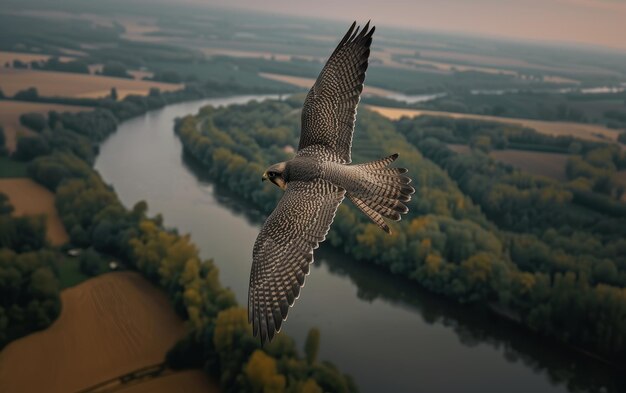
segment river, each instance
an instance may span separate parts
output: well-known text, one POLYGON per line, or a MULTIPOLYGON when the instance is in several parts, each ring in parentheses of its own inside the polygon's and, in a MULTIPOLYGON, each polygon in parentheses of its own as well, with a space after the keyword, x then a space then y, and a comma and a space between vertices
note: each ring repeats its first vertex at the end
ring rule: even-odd
MULTIPOLYGON (((301 350, 308 330, 313 326, 321 329, 320 359, 332 361, 343 371, 353 376, 362 392, 497 392, 518 393, 619 391, 619 375, 600 363, 551 344, 506 321, 470 307, 462 306, 425 292, 409 281, 392 275, 376 267, 356 262, 324 243, 316 253, 316 261, 299 298, 282 330, 293 337, 301 350)), ((130 207, 140 199, 149 203, 150 214, 163 213, 165 225, 191 235, 203 258, 214 258, 223 284, 231 288, 242 305, 246 304, 252 247, 263 218, 224 188, 213 184, 191 158, 187 157, 173 131, 173 118, 196 112, 200 107, 210 104, 215 106, 246 102, 261 95, 212 99, 171 105, 120 124, 118 131, 102 144, 96 166, 106 182, 114 187, 124 205, 130 207)))

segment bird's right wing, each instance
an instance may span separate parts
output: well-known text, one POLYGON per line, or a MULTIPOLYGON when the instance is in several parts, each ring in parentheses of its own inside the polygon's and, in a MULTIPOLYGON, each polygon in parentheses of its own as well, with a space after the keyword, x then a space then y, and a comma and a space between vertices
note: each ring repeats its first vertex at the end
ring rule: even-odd
POLYGON ((375 27, 369 28, 369 21, 359 35, 359 28, 353 24, 330 57, 307 96, 303 106, 301 123, 301 135, 298 150, 300 151, 310 146, 321 145, 333 154, 335 160, 344 163, 351 163, 351 147, 357 107, 365 78, 372 39, 375 27))
POLYGON ((252 322, 254 335, 260 334, 262 344, 267 337, 270 341, 287 316, 289 306, 292 306, 309 271, 309 265, 313 260, 313 250, 324 240, 334 218, 337 209, 344 197, 346 191, 324 180, 318 179, 312 182, 290 182, 282 198, 276 208, 266 221, 254 245, 248 297, 248 310, 249 322, 252 322))

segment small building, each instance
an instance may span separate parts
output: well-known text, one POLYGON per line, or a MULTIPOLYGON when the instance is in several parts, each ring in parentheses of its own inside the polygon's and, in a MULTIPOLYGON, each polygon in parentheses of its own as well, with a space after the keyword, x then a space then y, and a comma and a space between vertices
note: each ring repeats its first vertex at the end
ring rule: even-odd
POLYGON ((74 248, 67 251, 67 254, 72 257, 77 257, 81 255, 82 250, 78 248, 74 248))

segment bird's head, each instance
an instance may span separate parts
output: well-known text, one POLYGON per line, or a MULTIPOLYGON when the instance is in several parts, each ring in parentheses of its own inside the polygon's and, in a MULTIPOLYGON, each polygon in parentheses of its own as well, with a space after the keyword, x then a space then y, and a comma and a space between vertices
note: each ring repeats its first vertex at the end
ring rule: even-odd
POLYGON ((262 177, 262 181, 268 180, 280 188, 284 190, 286 189, 286 181, 283 175, 285 171, 286 166, 286 162, 282 162, 273 165, 268 168, 264 173, 262 177))

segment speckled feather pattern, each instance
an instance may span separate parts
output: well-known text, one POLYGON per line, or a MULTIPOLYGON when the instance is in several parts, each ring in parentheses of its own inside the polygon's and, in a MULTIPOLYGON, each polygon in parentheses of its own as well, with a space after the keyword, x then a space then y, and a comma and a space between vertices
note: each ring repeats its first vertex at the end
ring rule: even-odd
POLYGON ((313 261, 313 251, 325 239, 338 207, 346 196, 378 226, 389 233, 390 229, 384 219, 399 220, 408 210, 406 205, 415 191, 409 184, 411 179, 404 175, 407 169, 388 167, 398 156, 397 154, 369 163, 351 165, 351 146, 357 107, 363 86, 374 28, 369 29, 369 23, 361 30, 353 24, 332 54, 306 98, 302 112, 302 127, 298 153, 292 160, 270 167, 273 176, 279 176, 286 186, 284 195, 273 212, 267 219, 254 245, 248 297, 248 315, 255 336, 259 335, 262 343, 273 338, 278 331, 299 294, 313 261))
POLYGON ((365 73, 368 67, 368 60, 374 27, 369 30, 369 22, 361 31, 353 24, 330 57, 315 83, 308 93, 303 106, 302 115, 302 132, 299 146, 299 150, 312 145, 324 145, 332 148, 343 163, 351 163, 351 147, 353 131, 356 118, 356 111, 365 78, 365 73))
POLYGON ((253 324, 254 335, 260 334, 262 341, 272 338, 275 332, 280 330, 282 321, 286 319, 288 310, 300 293, 300 287, 304 285, 304 278, 309 272, 309 265, 313 260, 313 250, 324 240, 336 213, 337 208, 344 198, 345 190, 325 180, 318 179, 311 181, 289 181, 286 191, 274 212, 267 219, 254 245, 248 304, 249 319, 253 324))

